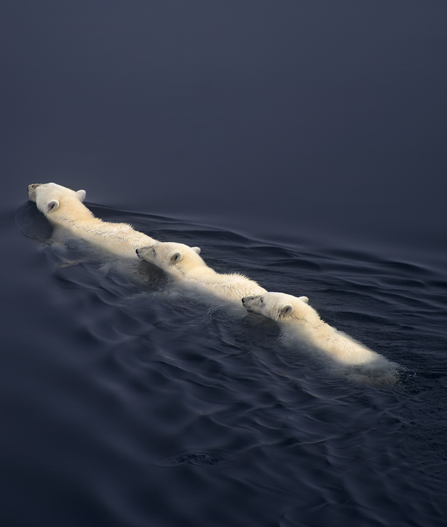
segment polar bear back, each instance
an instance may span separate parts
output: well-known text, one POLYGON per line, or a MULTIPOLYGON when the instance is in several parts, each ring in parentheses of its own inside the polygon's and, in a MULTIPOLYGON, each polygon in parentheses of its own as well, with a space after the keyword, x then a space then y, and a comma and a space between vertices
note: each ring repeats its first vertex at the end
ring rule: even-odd
POLYGON ((197 285, 203 288, 214 294, 230 300, 235 300, 240 302, 241 298, 248 295, 261 294, 267 291, 254 281, 240 274, 222 274, 214 272, 215 273, 194 273, 186 279, 192 284, 197 285))
POLYGON ((135 231, 129 224, 105 222, 98 218, 83 204, 86 194, 84 190, 75 191, 54 183, 34 184, 28 186, 29 200, 35 201, 38 209, 43 213, 54 228, 52 243, 64 243, 72 239, 80 239, 87 243, 118 256, 136 258, 135 250, 139 247, 150 244, 157 241, 143 233, 135 231))
POLYGON ((181 283, 183 287, 191 287, 214 295, 227 300, 235 300, 239 303, 243 296, 259 294, 266 292, 259 284, 243 275, 234 273, 229 274, 219 273, 207 265, 200 255, 200 248, 173 242, 158 242, 151 246, 138 249, 137 253, 140 258, 157 266, 181 283))
POLYGON ((278 322, 281 327, 282 339, 286 345, 292 346, 297 342, 316 348, 340 363, 346 365, 360 365, 374 363, 384 363, 388 362, 382 356, 321 320, 316 310, 309 305, 307 297, 296 297, 282 293, 270 292, 260 295, 243 298, 242 302, 247 311, 260 314, 278 322))

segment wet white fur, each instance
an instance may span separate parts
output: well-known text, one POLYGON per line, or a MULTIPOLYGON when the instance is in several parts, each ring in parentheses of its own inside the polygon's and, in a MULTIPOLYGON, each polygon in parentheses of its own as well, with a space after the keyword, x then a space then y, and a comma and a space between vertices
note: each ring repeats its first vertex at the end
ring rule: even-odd
POLYGON ((71 239, 80 239, 92 245, 115 255, 136 259, 135 249, 144 245, 153 244, 156 240, 135 230, 129 224, 105 222, 98 218, 82 203, 86 196, 86 192, 82 190, 75 191, 54 183, 32 184, 28 186, 29 199, 36 202, 37 208, 43 213, 54 228, 52 242, 64 243, 71 239))
POLYGON ((200 289, 220 298, 228 300, 237 300, 239 304, 242 297, 249 295, 261 294, 267 291, 254 281, 240 274, 221 274, 209 267, 199 255, 200 251, 199 247, 190 247, 184 244, 171 242, 159 242, 147 247, 143 247, 137 250, 139 258, 156 265, 170 276, 184 285, 200 289))
POLYGON ((284 343, 290 345, 297 341, 310 345, 320 350, 339 363, 345 365, 385 365, 389 362, 382 356, 321 320, 316 310, 308 304, 308 297, 297 297, 282 293, 271 292, 245 298, 241 301, 248 312, 260 314, 278 322, 281 328, 281 336, 284 343))

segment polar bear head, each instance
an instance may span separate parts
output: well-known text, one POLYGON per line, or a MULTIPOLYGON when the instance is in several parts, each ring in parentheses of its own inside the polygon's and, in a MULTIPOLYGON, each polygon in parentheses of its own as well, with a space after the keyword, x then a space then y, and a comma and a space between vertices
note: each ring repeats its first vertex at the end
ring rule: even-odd
POLYGON ((83 202, 86 196, 85 190, 74 191, 70 189, 54 183, 48 183, 44 184, 32 184, 28 186, 29 199, 35 202, 39 211, 46 215, 56 211, 62 205, 70 205, 83 202))
POLYGON ((272 292, 268 292, 262 295, 250 296, 242 298, 242 304, 248 312, 259 314, 276 321, 285 323, 289 322, 304 321, 315 323, 319 321, 320 319, 317 313, 308 303, 309 299, 305 296, 297 297, 282 293, 272 292))
POLYGON ((158 242, 153 245, 136 249, 137 256, 142 260, 152 263, 166 272, 178 276, 183 276, 189 271, 197 267, 207 267, 203 259, 199 256, 200 252, 200 247, 191 247, 181 243, 169 242, 158 242))

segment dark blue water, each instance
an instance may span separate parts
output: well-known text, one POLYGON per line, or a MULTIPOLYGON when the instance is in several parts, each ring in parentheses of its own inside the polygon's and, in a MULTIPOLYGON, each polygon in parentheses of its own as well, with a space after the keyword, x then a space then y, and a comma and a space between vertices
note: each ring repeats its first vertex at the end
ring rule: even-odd
POLYGON ((138 287, 118 273, 105 275, 96 262, 73 250, 68 256, 40 243, 49 230, 32 203, 25 203, 16 213, 15 249, 8 262, 23 279, 19 288, 10 286, 5 295, 12 297, 8 333, 14 337, 3 346, 2 382, 4 503, 1 511, 7 525, 282 525, 443 525, 445 521, 446 446, 445 438, 447 278, 443 269, 358 251, 297 242, 293 245, 269 243, 225 230, 164 217, 91 207, 97 215, 110 221, 129 221, 138 229, 161 240, 173 240, 203 247, 203 257, 217 269, 244 271, 268 289, 307 294, 326 321, 351 334, 404 368, 397 386, 385 389, 359 386, 325 372, 305 354, 281 347, 274 323, 231 316, 226 309, 163 295, 163 288, 138 287), (19 230, 35 239, 21 238, 19 230))
POLYGON ((446 268, 447 78, 446 2, 288 1, 192 1, 38 3, 24 0, 0 5, 2 203, 0 213, 2 317, 0 359, 0 524, 10 527, 278 526, 283 527, 361 526, 436 527, 446 524, 447 276, 446 268), (201 246, 204 259, 218 271, 243 272, 269 290, 307 296, 324 319, 403 367, 398 384, 390 388, 356 384, 341 376, 331 375, 308 355, 281 346, 275 323, 234 316, 224 308, 166 294, 163 282, 136 283, 113 267, 106 273, 98 258, 72 247, 64 254, 46 243, 52 230, 27 197, 27 184, 52 181, 87 192, 88 207, 106 221, 123 221, 156 238, 201 246))

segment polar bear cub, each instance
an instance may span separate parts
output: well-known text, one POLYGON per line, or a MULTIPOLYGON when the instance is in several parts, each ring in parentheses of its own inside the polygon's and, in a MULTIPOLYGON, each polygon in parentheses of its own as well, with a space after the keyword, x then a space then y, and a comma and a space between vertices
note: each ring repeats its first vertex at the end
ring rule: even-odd
POLYGON ((278 322, 281 327, 281 337, 288 346, 297 340, 302 343, 310 345, 320 350, 342 365, 380 365, 384 366, 390 364, 385 358, 352 339, 347 335, 335 329, 321 319, 316 310, 309 305, 307 296, 297 297, 286 294, 274 292, 270 292, 260 295, 245 297, 241 300, 247 312, 259 314, 278 322))
POLYGON ((181 281, 184 285, 208 292, 218 297, 228 300, 236 300, 240 302, 243 296, 263 294, 267 291, 254 281, 240 274, 222 274, 218 273, 207 265, 200 255, 200 247, 190 247, 184 244, 171 242, 159 242, 147 247, 142 247, 136 251, 139 258, 156 265, 177 281, 181 281))
POLYGON ((48 183, 44 184, 32 184, 28 186, 29 199, 35 202, 39 211, 43 213, 54 229, 52 242, 65 242, 73 238, 81 240, 121 257, 128 257, 136 259, 135 250, 143 245, 153 244, 156 240, 135 230, 129 224, 105 222, 97 218, 93 214, 83 203, 86 196, 85 190, 74 191, 55 183, 48 183))

